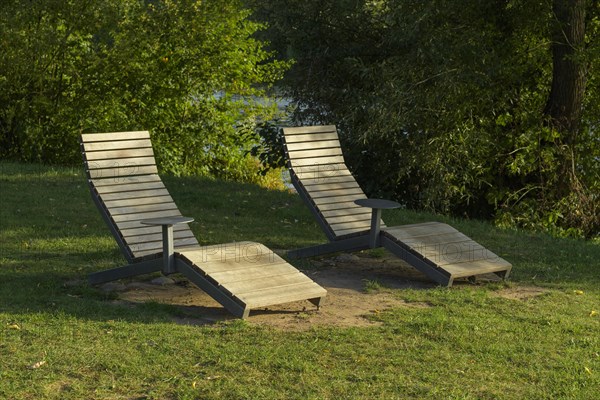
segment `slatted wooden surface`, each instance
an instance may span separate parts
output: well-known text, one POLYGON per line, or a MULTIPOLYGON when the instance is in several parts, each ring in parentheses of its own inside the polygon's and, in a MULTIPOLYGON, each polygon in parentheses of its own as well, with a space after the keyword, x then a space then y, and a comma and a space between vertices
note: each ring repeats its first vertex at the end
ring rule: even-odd
MULTIPOLYGON (((162 253, 162 234, 160 226, 141 225, 142 220, 153 218, 182 216, 158 175, 149 134, 143 131, 101 134, 85 134, 80 138, 87 172, 93 193, 107 214, 111 224, 115 226, 133 258, 162 253)), ((263 245, 256 243, 246 242, 200 247, 188 224, 174 225, 174 245, 177 257, 187 261, 204 280, 227 296, 231 296, 244 308, 263 307, 293 301, 323 298, 326 294, 325 290, 263 245)))
POLYGON ((393 240, 409 248, 419 254, 432 265, 445 271, 453 278, 457 278, 504 271, 510 271, 511 267, 510 263, 479 244, 452 227, 446 224, 435 222, 425 223, 386 228, 383 233, 393 240))
POLYGON ((250 308, 262 307, 274 304, 325 297, 327 291, 310 279, 262 244, 251 242, 237 242, 233 243, 202 247, 194 250, 187 250, 179 255, 195 268, 198 272, 210 280, 223 291, 250 308))
POLYGON ((288 160, 288 166, 293 172, 312 201, 315 208, 335 237, 340 237, 370 230, 371 216, 371 209, 362 207, 355 204, 355 200, 367 198, 345 164, 336 128, 336 126, 322 126, 283 128, 285 148, 288 160))
MULTIPOLYGON (((123 240, 134 258, 160 253, 162 249, 161 226, 145 226, 139 222, 145 219, 161 217, 182 216, 158 174, 149 133, 146 131, 97 134, 84 134, 81 138, 82 148, 87 173, 94 190, 113 222, 120 232, 123 240)), ((198 242, 187 224, 174 226, 174 248, 198 247, 198 242)))

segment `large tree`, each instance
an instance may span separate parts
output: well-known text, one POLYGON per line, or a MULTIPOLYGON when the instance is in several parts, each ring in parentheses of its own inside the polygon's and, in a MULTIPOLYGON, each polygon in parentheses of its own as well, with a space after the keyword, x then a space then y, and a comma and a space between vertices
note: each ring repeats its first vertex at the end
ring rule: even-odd
POLYGON ((472 216, 493 217, 503 223, 552 227, 577 234, 594 235, 600 230, 599 201, 600 179, 598 131, 600 125, 598 32, 600 8, 596 0, 494 0, 490 1, 462 0, 458 2, 407 0, 287 0, 260 2, 263 15, 271 21, 273 45, 297 62, 286 78, 288 93, 298 104, 296 116, 300 122, 326 121, 340 125, 348 160, 366 189, 373 194, 392 196, 410 206, 472 216), (577 179, 564 177, 568 168, 577 179))
MULTIPOLYGON (((587 55, 592 54, 587 47, 586 39, 591 39, 589 33, 595 28, 591 25, 598 22, 598 16, 593 9, 593 2, 586 0, 552 0, 552 19, 550 26, 552 61, 552 78, 550 90, 544 111, 549 120, 550 129, 555 132, 552 142, 544 144, 554 146, 557 150, 556 171, 561 180, 553 189, 557 193, 550 200, 559 199, 573 204, 569 207, 560 207, 562 212, 561 217, 569 220, 568 224, 583 227, 586 232, 597 230, 598 220, 593 216, 600 213, 599 202, 593 196, 599 195, 590 192, 587 184, 579 179, 578 159, 582 157, 580 153, 580 137, 585 131, 585 123, 582 119, 588 79, 594 64, 587 55), (595 21, 586 19, 588 8, 595 17, 595 21)), ((595 158, 596 162, 600 163, 599 159, 595 158)))
POLYGON ((567 143, 571 144, 575 142, 580 129, 580 123, 589 65, 583 54, 585 50, 586 16, 586 11, 588 4, 588 0, 553 0, 552 5, 554 20, 551 26, 553 71, 551 88, 544 112, 551 118, 551 123, 554 128, 564 133, 567 143))

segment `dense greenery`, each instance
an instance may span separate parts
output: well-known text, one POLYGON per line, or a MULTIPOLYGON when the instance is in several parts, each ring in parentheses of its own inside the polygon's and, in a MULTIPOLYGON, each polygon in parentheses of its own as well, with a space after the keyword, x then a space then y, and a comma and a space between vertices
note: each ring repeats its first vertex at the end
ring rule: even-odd
POLYGON ((253 180, 257 163, 247 155, 248 146, 255 142, 252 125, 258 117, 266 118, 272 114, 272 108, 257 101, 287 67, 287 63, 275 61, 252 36, 262 25, 248 20, 249 11, 237 0, 200 1, 192 0, 61 0, 27 1, 5 0, 0 8, 0 158, 57 163, 80 162, 77 138, 79 133, 144 129, 152 132, 159 163, 163 171, 184 174, 206 174, 242 180, 253 180))
POLYGON ((59 163, 79 162, 77 135, 81 132, 150 129, 161 170, 178 174, 201 174, 246 181, 261 181, 259 161, 271 165, 281 163, 276 125, 264 125, 262 147, 254 128, 257 121, 268 121, 275 109, 260 98, 277 81, 296 104, 295 123, 335 123, 340 128, 348 162, 368 194, 393 198, 413 208, 494 220, 503 225, 539 228, 563 235, 593 237, 600 233, 600 3, 596 0, 461 0, 457 2, 408 0, 84 0, 6 1, 0 10, 0 158, 59 163), (268 39, 280 57, 276 61, 262 39, 268 39))
POLYGON ((408 206, 477 217, 495 218, 499 223, 549 229, 556 233, 590 237, 600 233, 600 2, 583 0, 556 1, 510 0, 448 2, 443 0, 276 0, 255 2, 260 8, 259 17, 271 23, 270 38, 282 56, 297 60, 285 81, 287 92, 298 104, 294 117, 301 123, 324 122, 338 124, 350 165, 369 194, 398 198, 408 206))

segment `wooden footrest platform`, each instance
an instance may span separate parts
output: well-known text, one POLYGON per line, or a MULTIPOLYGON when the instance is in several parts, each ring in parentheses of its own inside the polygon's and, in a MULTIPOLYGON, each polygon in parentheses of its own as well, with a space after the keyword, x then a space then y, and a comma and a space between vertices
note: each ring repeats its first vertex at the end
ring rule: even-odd
POLYGON ((247 316, 250 309, 303 300, 309 300, 319 307, 321 301, 326 295, 326 290, 288 263, 264 245, 252 242, 238 242, 202 247, 177 253, 177 257, 186 261, 204 281, 239 305, 245 311, 243 316, 247 316))
POLYGON ((384 235, 421 258, 424 262, 441 271, 449 277, 451 283, 452 279, 492 273, 496 273, 506 279, 513 265, 508 262, 449 225, 436 222, 429 222, 425 223, 400 226, 384 229, 384 235))

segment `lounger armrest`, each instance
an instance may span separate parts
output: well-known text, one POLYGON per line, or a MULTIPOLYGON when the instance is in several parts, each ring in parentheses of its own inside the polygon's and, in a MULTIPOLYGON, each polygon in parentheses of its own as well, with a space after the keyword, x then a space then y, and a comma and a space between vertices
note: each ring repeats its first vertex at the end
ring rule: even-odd
POLYGON ((185 223, 189 223, 194 221, 194 218, 181 216, 179 217, 162 217, 158 218, 146 219, 139 222, 142 224, 149 225, 170 226, 185 223))
POLYGON ((380 246, 380 232, 381 210, 384 209, 392 209, 400 207, 400 204, 394 201, 379 199, 359 199, 354 201, 354 203, 360 206, 370 208, 372 209, 372 213, 370 234, 369 245, 372 249, 380 246))
POLYGON ((141 224, 147 225, 160 226, 162 227, 163 254, 163 274, 168 275, 176 272, 176 266, 174 260, 173 228, 174 225, 192 222, 194 219, 190 217, 185 217, 181 216, 179 217, 165 217, 142 220, 141 224))
POLYGON ((381 199, 359 199, 354 201, 354 203, 360 206, 375 209, 393 209, 398 208, 402 205, 394 201, 381 199))

